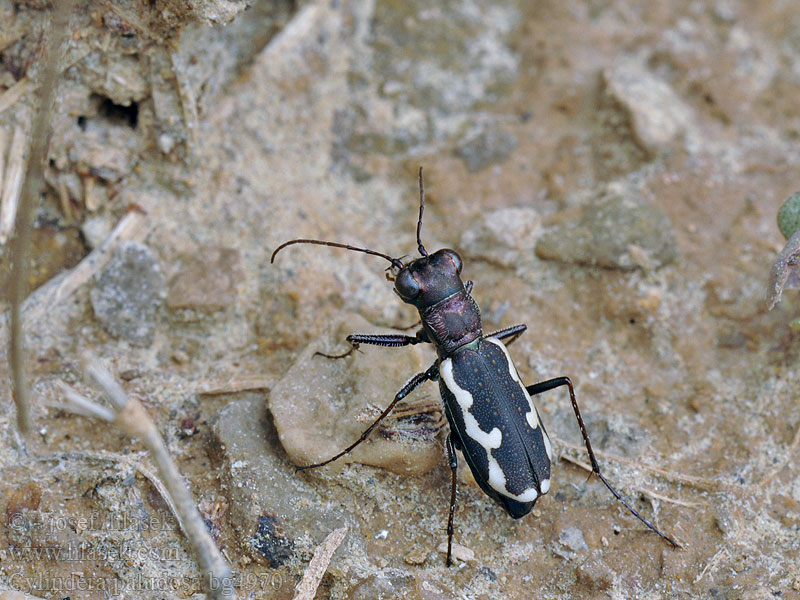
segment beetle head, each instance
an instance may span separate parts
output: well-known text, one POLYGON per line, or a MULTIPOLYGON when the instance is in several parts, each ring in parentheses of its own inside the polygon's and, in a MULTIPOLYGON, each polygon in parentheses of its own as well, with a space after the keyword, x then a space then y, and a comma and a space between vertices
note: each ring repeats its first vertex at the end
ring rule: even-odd
POLYGON ((395 291, 404 302, 411 304, 421 310, 433 305, 446 298, 464 289, 460 276, 462 265, 462 260, 456 252, 450 249, 441 249, 434 253, 414 260, 404 265, 395 278, 395 291))

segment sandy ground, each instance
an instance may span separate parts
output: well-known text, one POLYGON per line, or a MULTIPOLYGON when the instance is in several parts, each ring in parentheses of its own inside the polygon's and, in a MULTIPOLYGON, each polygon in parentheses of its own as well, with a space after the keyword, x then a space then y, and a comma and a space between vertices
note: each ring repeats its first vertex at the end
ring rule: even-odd
MULTIPOLYGON (((198 2, 194 13, 156 12, 126 2, 85 5, 74 17, 47 176, 50 187, 38 213, 32 285, 41 286, 28 311, 28 350, 36 429, 20 449, 7 383, 1 425, 0 584, 43 598, 190 597, 203 589, 188 547, 151 481, 152 467, 141 447, 107 426, 61 410, 55 380, 65 380, 96 397, 81 377, 80 354, 91 349, 157 421, 210 527, 237 574, 241 597, 290 599, 318 543, 342 523, 350 528, 318 591, 316 598, 722 598, 731 599, 800 598, 800 494, 796 450, 800 413, 797 401, 797 292, 789 290, 774 311, 765 307, 769 269, 784 241, 774 222, 780 202, 800 188, 800 10, 794 2, 545 2, 453 0, 439 3, 344 0, 300 5, 198 2), (325 362, 312 352, 344 350, 347 332, 413 325, 416 315, 393 295, 382 259, 312 246, 288 248, 271 266, 271 250, 288 238, 311 237, 362 245, 396 256, 414 256, 418 166, 424 166, 427 198, 423 238, 427 248, 452 247, 461 253, 488 331, 523 322, 529 330, 510 348, 521 377, 528 382, 571 375, 603 472, 641 512, 682 544, 674 551, 640 524, 574 461, 586 461, 567 393, 555 390, 537 399, 542 419, 557 442, 552 489, 526 518, 514 522, 461 473, 455 532, 462 560, 447 570, 442 552, 450 486, 437 388, 429 383, 346 464, 296 475, 293 463, 352 441, 410 376, 435 359, 431 348, 368 348, 343 361, 325 362), (131 226, 117 238, 110 232, 119 221, 131 226)), ((5 15, 2 85, 9 90, 25 76, 45 12, 41 6, 0 3, 5 15)), ((7 145, 29 116, 31 91, 17 88, 23 95, 0 114, 7 145)))

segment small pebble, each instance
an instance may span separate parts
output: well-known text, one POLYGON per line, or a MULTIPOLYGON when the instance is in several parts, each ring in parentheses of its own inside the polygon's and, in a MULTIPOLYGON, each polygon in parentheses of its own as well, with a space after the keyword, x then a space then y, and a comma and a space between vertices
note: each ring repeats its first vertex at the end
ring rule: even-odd
POLYGON ((576 578, 578 583, 583 586, 592 590, 600 591, 609 589, 613 584, 615 574, 607 564, 598 557, 591 557, 576 567, 576 578))
POLYGON ((81 231, 88 247, 93 249, 99 246, 108 236, 112 229, 112 225, 107 216, 99 214, 88 217, 81 226, 81 231))
POLYGON ((417 590, 420 600, 452 600, 453 596, 450 594, 430 576, 419 575, 421 576, 417 576, 417 590))
POLYGON ((589 549, 581 530, 578 527, 572 526, 561 531, 558 538, 560 543, 567 548, 575 552, 583 552, 589 549))
POLYGON ((517 138, 509 132, 498 129, 483 129, 467 137, 455 152, 464 162, 470 172, 476 172, 484 169, 494 164, 502 163, 517 146, 517 138))
MULTIPOLYGON (((460 544, 454 542, 452 545, 452 558, 454 561, 467 562, 475 561, 475 554, 473 550, 460 544)), ((437 550, 441 553, 447 554, 447 543, 443 542, 438 546, 437 550)))
MULTIPOLYGON (((276 432, 269 422, 264 395, 260 393, 241 393, 212 418, 212 449, 221 464, 217 472, 229 511, 229 520, 236 538, 255 562, 273 566, 297 559, 298 540, 306 539, 310 532, 322 539, 331 529, 343 525, 345 517, 328 497, 321 498, 295 471, 280 451, 276 432)), ((350 532, 351 539, 358 539, 358 532, 350 532)))
POLYGON ((108 265, 97 275, 89 294, 95 317, 107 332, 113 336, 140 346, 148 346, 152 343, 158 315, 165 293, 164 277, 153 253, 146 245, 136 242, 125 242, 118 247, 108 265))
POLYGON ((345 597, 351 600, 387 600, 407 597, 408 589, 414 578, 406 572, 398 569, 385 569, 381 572, 373 574, 363 579, 350 589, 345 597))
POLYGON ((17 488, 11 495, 6 507, 6 525, 14 529, 19 529, 25 521, 23 520, 22 516, 25 512, 38 510, 42 496, 42 490, 38 483, 31 481, 17 488))
POLYGON ((294 542, 282 532, 278 518, 274 515, 268 514, 259 515, 257 529, 249 542, 253 549, 262 555, 267 565, 271 568, 278 568, 289 560, 294 555, 294 542))
MULTIPOLYGON (((303 465, 321 462, 333 456, 356 440, 413 374, 424 371, 430 364, 430 355, 418 347, 407 348, 402 352, 393 353, 365 345, 348 357, 336 360, 315 356, 315 352, 340 353, 350 348, 345 339, 349 333, 396 333, 396 331, 374 326, 358 315, 344 312, 322 336, 310 344, 299 356, 296 362, 270 392, 269 407, 283 447, 294 464, 303 465)), ((443 453, 436 436, 438 429, 431 424, 413 436, 401 435, 399 425, 390 430, 393 418, 389 417, 362 443, 351 452, 325 468, 329 473, 352 462, 376 466, 402 474, 422 474, 441 464, 443 453), (388 430, 399 435, 384 435, 388 430)), ((407 397, 410 402, 437 391, 434 384, 426 383, 407 397)))
POLYGON ((427 552, 424 548, 420 547, 415 547, 404 556, 404 560, 407 564, 412 565, 420 565, 424 564, 427 558, 427 552))
POLYGON ((459 246, 470 257, 483 259, 504 266, 513 267, 524 253, 530 253, 536 245, 537 234, 541 226, 541 220, 537 211, 532 208, 521 208, 500 209, 482 216, 468 229, 462 235, 459 246))
POLYGON ((634 60, 626 60, 603 72, 603 77, 606 91, 627 114, 631 125, 635 143, 652 156, 666 149, 674 140, 687 131, 693 120, 692 110, 672 89, 667 83, 656 77, 643 66, 634 60))

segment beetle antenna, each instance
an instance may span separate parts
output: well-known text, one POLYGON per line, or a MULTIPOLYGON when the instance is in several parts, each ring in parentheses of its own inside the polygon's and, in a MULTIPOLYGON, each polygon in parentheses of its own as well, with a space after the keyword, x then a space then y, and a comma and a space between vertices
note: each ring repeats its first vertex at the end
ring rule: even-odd
POLYGON ((402 261, 385 254, 365 248, 355 247, 347 244, 311 239, 293 239, 282 244, 271 254, 270 263, 274 263, 274 259, 278 252, 289 245, 300 244, 309 244, 329 246, 339 248, 360 252, 381 257, 387 260, 395 267, 402 269, 403 265, 402 261))
POLYGON ((421 241, 421 234, 422 222, 424 207, 424 201, 425 197, 424 193, 423 174, 423 167, 420 165, 419 172, 420 204, 418 221, 416 235, 419 253, 424 257, 428 255, 428 254, 421 241))

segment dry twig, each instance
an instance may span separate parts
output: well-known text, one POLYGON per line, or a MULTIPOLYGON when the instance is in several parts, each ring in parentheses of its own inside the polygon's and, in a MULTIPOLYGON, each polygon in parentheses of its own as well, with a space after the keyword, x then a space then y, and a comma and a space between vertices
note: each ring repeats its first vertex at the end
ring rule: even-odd
POLYGON ((27 77, 23 77, 13 85, 0 95, 0 114, 15 104, 28 90, 30 81, 27 77))
POLYGON ((68 38, 69 20, 75 0, 63 0, 55 4, 51 20, 48 38, 44 47, 37 94, 39 100, 38 107, 32 122, 30 156, 28 161, 27 172, 22 188, 15 226, 15 237, 11 250, 12 270, 10 278, 9 293, 11 331, 9 351, 18 428, 24 434, 31 430, 29 392, 25 376, 24 361, 24 342, 22 326, 22 304, 27 292, 28 266, 32 237, 33 219, 40 194, 44 186, 43 165, 49 143, 49 118, 52 112, 59 73, 58 58, 68 38))
POLYGON ((347 525, 331 532, 322 543, 318 546, 310 563, 304 574, 303 578, 296 588, 296 593, 293 600, 313 600, 316 594, 319 585, 328 567, 334 553, 343 540, 348 530, 347 525))
POLYGON ((24 176, 27 158, 28 132, 27 127, 18 124, 14 130, 11 144, 8 154, 8 159, 5 164, 3 182, 0 197, 0 244, 5 244, 11 234, 17 214, 24 176))
MULTIPOLYGON (((743 487, 706 478, 688 475, 664 469, 649 466, 619 455, 603 451, 595 450, 595 455, 599 458, 616 462, 630 466, 673 481, 677 481, 695 488, 713 491, 722 489, 727 491, 740 492, 743 487)), ((558 438, 550 438, 559 446, 580 452, 585 452, 585 446, 570 443, 558 438)), ((562 455, 564 459, 582 466, 580 462, 562 455)))
POLYGON ((194 554, 203 573, 209 598, 218 600, 235 598, 231 570, 214 543, 184 481, 170 455, 155 425, 139 401, 128 397, 112 375, 93 357, 85 357, 84 362, 85 372, 103 392, 112 405, 112 410, 87 399, 65 384, 59 384, 65 392, 68 408, 74 412, 112 422, 126 434, 139 439, 148 450, 160 474, 165 488, 161 493, 166 493, 171 500, 171 507, 193 550, 194 554))
MULTIPOLYGON (((701 503, 688 502, 664 496, 646 488, 640 486, 639 491, 655 499, 687 507, 697 506, 701 503)), ((561 458, 566 461, 590 473, 594 473, 592 467, 588 464, 567 455, 562 455, 561 458)))
POLYGON ((182 59, 176 51, 170 51, 169 56, 173 72, 176 78, 178 95, 180 100, 184 119, 184 123, 189 133, 190 149, 195 154, 198 150, 199 122, 199 118, 195 94, 191 87, 189 80, 186 74, 186 67, 182 59))
MULTIPOLYGON (((176 508, 163 481, 153 472, 131 456, 110 452, 93 452, 73 451, 37 457, 33 460, 40 462, 58 460, 80 460, 106 462, 117 464, 122 463, 137 471, 145 477, 153 486, 167 505, 174 516, 176 512, 176 508)), ((81 402, 87 400, 78 394, 68 385, 58 382, 65 394, 74 394, 81 398, 81 402)), ((76 407, 56 404, 49 404, 53 407, 82 414, 76 407)), ((92 402, 95 407, 105 408, 92 402)))

